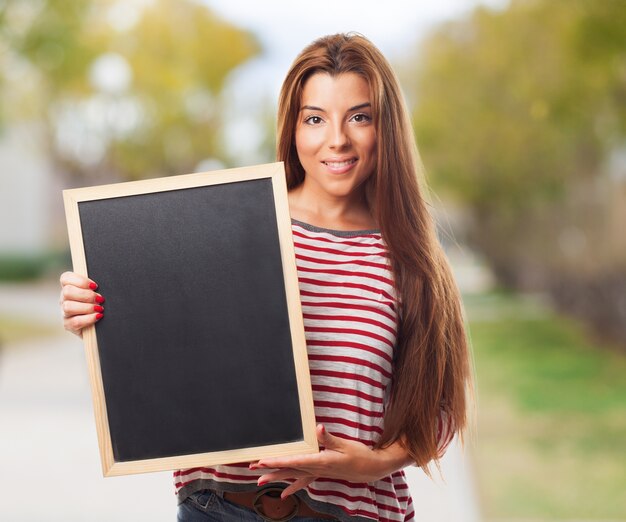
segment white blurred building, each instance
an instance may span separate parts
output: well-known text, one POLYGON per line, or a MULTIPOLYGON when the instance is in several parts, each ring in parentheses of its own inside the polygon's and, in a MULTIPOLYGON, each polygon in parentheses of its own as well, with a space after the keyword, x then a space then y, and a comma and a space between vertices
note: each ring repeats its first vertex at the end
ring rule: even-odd
POLYGON ((40 127, 34 123, 21 123, 4 128, 0 133, 0 256, 9 255, 30 255, 42 253, 54 245, 58 247, 60 224, 62 217, 62 199, 60 188, 56 184, 52 165, 45 152, 40 127))

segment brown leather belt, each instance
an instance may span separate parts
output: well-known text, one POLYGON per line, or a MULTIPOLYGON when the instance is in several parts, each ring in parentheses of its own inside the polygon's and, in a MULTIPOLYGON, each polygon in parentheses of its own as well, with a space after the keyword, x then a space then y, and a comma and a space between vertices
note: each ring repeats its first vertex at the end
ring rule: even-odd
POLYGON ((296 516, 330 519, 335 517, 317 512, 312 509, 305 503, 299 500, 296 496, 292 495, 283 500, 280 495, 284 488, 278 487, 267 487, 256 491, 248 492, 224 492, 223 498, 229 502, 245 507, 254 511, 266 521, 283 522, 290 520, 296 516))

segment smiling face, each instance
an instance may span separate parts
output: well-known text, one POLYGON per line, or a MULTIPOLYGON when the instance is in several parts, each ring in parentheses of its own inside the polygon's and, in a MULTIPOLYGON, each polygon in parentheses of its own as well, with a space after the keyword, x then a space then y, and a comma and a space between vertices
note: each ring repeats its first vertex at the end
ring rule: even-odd
POLYGON ((369 86, 364 78, 354 73, 344 73, 337 76, 332 76, 326 73, 316 73, 309 78, 304 85, 295 135, 296 147, 300 162, 305 172, 304 187, 319 197, 327 197, 363 201, 364 183, 373 173, 377 165, 376 135, 373 119, 369 86))

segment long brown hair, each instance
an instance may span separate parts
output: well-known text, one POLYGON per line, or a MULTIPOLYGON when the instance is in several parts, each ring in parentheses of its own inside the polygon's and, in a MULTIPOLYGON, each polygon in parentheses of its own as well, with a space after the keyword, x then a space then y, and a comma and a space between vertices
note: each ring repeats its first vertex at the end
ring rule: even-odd
POLYGON ((384 431, 377 447, 385 447, 397 441, 402 443, 419 466, 426 468, 430 460, 438 460, 437 435, 438 420, 442 409, 452 422, 456 432, 462 432, 467 422, 466 388, 471 381, 469 350, 464 324, 460 297, 445 256, 436 236, 435 226, 420 186, 421 166, 410 121, 397 78, 387 60, 369 40, 359 34, 339 34, 321 38, 305 48, 292 65, 283 84, 279 99, 277 141, 277 159, 285 162, 288 188, 292 188, 303 182, 305 173, 298 159, 294 137, 304 84, 313 74, 321 72, 334 76, 345 73, 357 73, 368 81, 377 140, 377 170, 367 181, 366 188, 370 209, 377 220, 389 251, 394 278, 401 302, 401 314, 390 398, 385 413, 384 431))

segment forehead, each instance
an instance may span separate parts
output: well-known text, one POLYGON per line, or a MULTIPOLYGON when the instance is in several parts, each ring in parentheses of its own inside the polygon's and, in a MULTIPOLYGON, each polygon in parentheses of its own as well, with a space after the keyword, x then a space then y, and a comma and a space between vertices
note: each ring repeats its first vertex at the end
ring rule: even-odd
POLYGON ((336 108, 340 108, 345 105, 349 107, 368 102, 371 102, 370 97, 370 89, 368 83, 362 76, 355 73, 344 73, 333 76, 324 72, 320 72, 312 75, 304 84, 302 93, 301 106, 308 105, 319 107, 325 109, 336 108))

